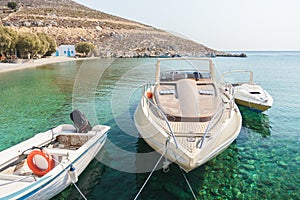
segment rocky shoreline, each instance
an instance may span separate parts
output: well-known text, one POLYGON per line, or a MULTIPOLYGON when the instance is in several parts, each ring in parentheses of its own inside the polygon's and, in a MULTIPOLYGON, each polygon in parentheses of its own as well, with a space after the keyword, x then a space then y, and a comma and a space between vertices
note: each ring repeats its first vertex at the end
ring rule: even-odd
POLYGON ((235 57, 246 58, 247 57, 246 53, 233 54, 231 53, 226 53, 222 54, 219 54, 215 56, 222 57, 235 57))

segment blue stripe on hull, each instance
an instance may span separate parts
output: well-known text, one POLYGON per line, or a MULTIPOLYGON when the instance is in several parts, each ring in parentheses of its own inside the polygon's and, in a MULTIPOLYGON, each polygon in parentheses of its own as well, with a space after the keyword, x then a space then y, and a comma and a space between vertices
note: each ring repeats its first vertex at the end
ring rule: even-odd
MULTIPOLYGON (((99 142, 99 143, 103 143, 103 142, 107 137, 107 132, 105 133, 87 149, 76 159, 71 163, 64 169, 54 177, 50 180, 49 180, 45 183, 39 187, 35 189, 21 197, 17 198, 21 200, 26 199, 27 199, 39 192, 39 191, 52 182, 56 180, 56 178, 63 174, 63 173, 67 173, 67 172, 72 164, 73 166, 79 160, 92 148, 99 142)), ((23 193, 28 190, 30 190, 33 186, 31 185, 13 194, 9 195, 4 198, 0 198, 3 199, 16 199, 17 196, 23 193)), ((50 176, 48 177, 46 177, 39 180, 34 184, 34 186, 39 184, 39 183, 44 181, 50 178, 50 176)))

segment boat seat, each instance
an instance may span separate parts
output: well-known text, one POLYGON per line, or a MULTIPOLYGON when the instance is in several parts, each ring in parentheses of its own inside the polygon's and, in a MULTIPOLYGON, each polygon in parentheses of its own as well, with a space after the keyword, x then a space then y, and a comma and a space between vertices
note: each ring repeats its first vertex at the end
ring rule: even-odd
POLYGON ((73 150, 66 149, 52 148, 44 148, 45 151, 51 155, 64 156, 68 156, 69 152, 73 150))

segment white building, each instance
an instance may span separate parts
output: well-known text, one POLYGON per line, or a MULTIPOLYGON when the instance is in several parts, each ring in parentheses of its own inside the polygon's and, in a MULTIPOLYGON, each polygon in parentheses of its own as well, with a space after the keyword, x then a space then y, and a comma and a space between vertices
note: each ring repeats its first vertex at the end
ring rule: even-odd
POLYGON ((75 49, 75 45, 60 45, 57 50, 55 54, 57 56, 61 56, 74 57, 76 53, 75 49))

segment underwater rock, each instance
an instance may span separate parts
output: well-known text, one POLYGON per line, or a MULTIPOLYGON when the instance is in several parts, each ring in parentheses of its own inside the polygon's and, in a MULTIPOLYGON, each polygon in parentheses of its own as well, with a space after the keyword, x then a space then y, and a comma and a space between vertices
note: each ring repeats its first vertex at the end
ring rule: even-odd
POLYGON ((173 195, 179 198, 180 199, 189 199, 191 196, 191 194, 186 192, 181 189, 183 188, 179 188, 181 187, 172 183, 166 183, 165 188, 165 189, 173 195))
POLYGON ((248 170, 255 170, 255 166, 250 164, 246 164, 242 166, 244 167, 244 168, 248 170))
POLYGON ((242 159, 247 160, 251 160, 255 159, 253 156, 253 152, 249 151, 243 155, 242 158, 242 159))
POLYGON ((263 179, 261 180, 263 184, 269 186, 273 186, 272 180, 271 182, 269 179, 263 179))
POLYGON ((248 177, 246 176, 248 176, 248 172, 244 169, 240 169, 240 171, 239 171, 241 175, 248 177))
POLYGON ((216 188, 211 188, 210 190, 211 194, 214 194, 212 195, 218 196, 219 194, 218 189, 216 188))
POLYGON ((281 161, 279 161, 277 162, 278 166, 279 166, 285 169, 289 168, 288 167, 288 166, 285 162, 281 161))
POLYGON ((239 197, 237 197, 242 195, 241 191, 237 188, 234 188, 233 191, 234 196, 239 199, 239 197))
POLYGON ((255 161, 256 160, 248 160, 248 162, 250 165, 254 165, 255 161))

